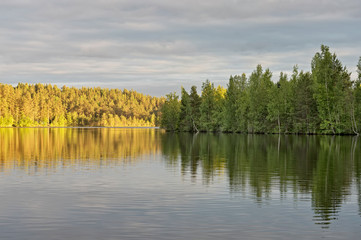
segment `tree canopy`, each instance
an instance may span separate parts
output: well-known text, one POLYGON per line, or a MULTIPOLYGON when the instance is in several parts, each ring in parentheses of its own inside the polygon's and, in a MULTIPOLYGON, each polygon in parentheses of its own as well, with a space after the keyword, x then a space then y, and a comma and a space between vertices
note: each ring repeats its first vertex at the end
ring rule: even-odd
POLYGON ((5 84, 0 84, 0 126, 16 126, 20 127, 39 126, 104 126, 108 127, 121 126, 159 126, 160 109, 163 104, 165 99, 144 95, 135 91, 99 88, 88 88, 84 87, 80 89, 74 87, 70 88, 65 86, 60 89, 56 86, 39 84, 32 85, 19 83, 16 87, 5 84))
MULTIPOLYGON (((201 96, 197 99, 198 105, 191 105, 190 96, 199 94, 193 92, 197 89, 193 86, 190 94, 183 88, 180 104, 179 119, 174 119, 176 128, 169 129, 166 125, 161 126, 168 130, 191 131, 216 131, 254 133, 291 133, 314 134, 359 134, 361 123, 361 56, 357 65, 357 80, 351 81, 351 74, 338 58, 335 53, 331 53, 328 46, 321 45, 321 51, 315 54, 311 63, 311 72, 300 71, 296 65, 290 77, 282 71, 277 82, 272 82, 272 73, 269 69, 265 69, 259 64, 247 79, 246 74, 230 76, 227 89, 215 85, 207 80, 202 84, 201 96)), ((162 111, 162 118, 167 118, 167 112, 162 111)))

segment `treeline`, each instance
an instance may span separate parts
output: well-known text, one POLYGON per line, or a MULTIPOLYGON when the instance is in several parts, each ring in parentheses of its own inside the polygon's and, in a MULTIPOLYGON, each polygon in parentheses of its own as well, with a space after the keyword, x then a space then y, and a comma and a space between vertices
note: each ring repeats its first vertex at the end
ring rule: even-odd
POLYGON ((0 127, 8 127, 12 126, 21 127, 44 126, 105 126, 109 127, 120 126, 157 126, 159 121, 160 107, 164 102, 164 98, 153 97, 132 91, 115 89, 89 88, 84 87, 80 89, 74 87, 70 88, 65 86, 60 89, 56 86, 39 84, 32 85, 19 83, 16 87, 4 84, 0 84, 0 127))
POLYGON ((280 74, 279 82, 275 83, 271 80, 272 74, 269 69, 264 70, 260 64, 248 78, 245 74, 230 77, 227 89, 216 87, 207 80, 203 83, 201 96, 198 95, 196 87, 192 87, 189 94, 183 87, 180 98, 174 93, 168 93, 166 101, 162 108, 161 127, 171 131, 188 131, 192 132, 205 131, 215 131, 253 133, 280 133, 327 134, 359 134, 361 126, 361 56, 357 66, 357 79, 352 81, 350 72, 342 64, 335 54, 330 52, 329 47, 322 45, 321 51, 316 53, 311 62, 311 72, 300 71, 296 65, 293 69, 293 73, 290 77, 283 73, 280 74))

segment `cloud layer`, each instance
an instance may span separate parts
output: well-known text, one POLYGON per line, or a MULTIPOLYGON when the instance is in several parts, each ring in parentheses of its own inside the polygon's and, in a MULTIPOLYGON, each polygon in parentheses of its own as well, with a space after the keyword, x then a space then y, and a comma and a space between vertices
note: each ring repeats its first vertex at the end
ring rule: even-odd
POLYGON ((38 82, 76 86, 99 86, 113 88, 131 88, 152 95, 163 95, 171 91, 178 91, 180 85, 188 87, 194 84, 198 86, 206 79, 225 86, 230 74, 251 73, 258 63, 270 68, 276 79, 280 71, 289 72, 296 63, 301 69, 308 70, 312 56, 318 51, 321 44, 328 44, 350 71, 354 71, 358 58, 361 54, 361 31, 358 31, 361 21, 361 2, 357 0, 333 1, 252 0, 198 1, 136 0, 5 0, 0 2, 0 82, 15 84, 19 82, 38 82))

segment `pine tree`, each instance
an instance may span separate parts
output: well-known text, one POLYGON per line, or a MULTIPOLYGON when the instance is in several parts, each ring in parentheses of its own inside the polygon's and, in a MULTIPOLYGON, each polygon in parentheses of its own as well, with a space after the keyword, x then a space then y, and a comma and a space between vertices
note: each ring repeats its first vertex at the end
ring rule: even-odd
POLYGON ((179 130, 184 131, 192 131, 193 127, 192 114, 192 110, 191 106, 190 97, 186 90, 182 87, 181 88, 181 100, 180 113, 179 126, 179 130))

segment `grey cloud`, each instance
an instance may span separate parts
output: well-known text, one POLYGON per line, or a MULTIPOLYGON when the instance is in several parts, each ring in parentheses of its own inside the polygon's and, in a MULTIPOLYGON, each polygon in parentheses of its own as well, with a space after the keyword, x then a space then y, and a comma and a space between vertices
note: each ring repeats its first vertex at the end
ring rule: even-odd
POLYGON ((211 0, 207 1, 125 0, 66 0, 60 1, 38 0, 6 0, 0 2, 0 81, 5 83, 30 82, 54 82, 77 86, 82 85, 93 85, 131 88, 143 90, 147 93, 163 95, 170 91, 174 91, 181 85, 187 87, 193 84, 198 85, 207 78, 225 86, 230 74, 251 73, 258 63, 270 68, 276 78, 280 71, 291 71, 293 65, 297 64, 303 69, 308 70, 313 55, 322 43, 329 45, 338 55, 349 70, 354 70, 360 53, 361 33, 358 29, 361 21, 359 14, 361 7, 361 2, 356 0, 342 1, 291 1, 287 0, 239 1, 235 0, 219 1, 211 0))

